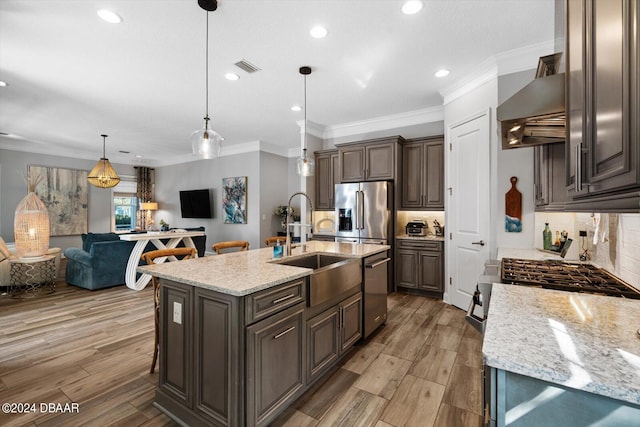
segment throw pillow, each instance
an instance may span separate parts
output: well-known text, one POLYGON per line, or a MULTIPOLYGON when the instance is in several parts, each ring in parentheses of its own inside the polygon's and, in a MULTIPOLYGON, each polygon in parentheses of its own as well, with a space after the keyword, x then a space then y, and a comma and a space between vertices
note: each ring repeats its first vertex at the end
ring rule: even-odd
POLYGON ((6 259, 6 258, 10 258, 11 254, 4 240, 0 237, 0 261, 6 259))

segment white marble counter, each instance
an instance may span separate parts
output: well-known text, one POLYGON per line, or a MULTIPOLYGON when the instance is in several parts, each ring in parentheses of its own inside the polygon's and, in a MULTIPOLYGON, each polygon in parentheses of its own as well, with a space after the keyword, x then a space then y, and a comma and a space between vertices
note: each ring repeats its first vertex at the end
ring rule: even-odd
POLYGON ((635 300, 501 284, 493 284, 491 300, 483 343, 483 358, 487 365, 538 379, 640 405, 640 337, 636 332, 640 327, 640 300, 635 300))
MULTIPOLYGON (((274 263, 272 248, 264 248, 254 250, 217 255, 194 259, 149 266, 139 266, 137 271, 163 278, 236 296, 246 295, 311 274, 311 269, 283 265, 274 263)), ((302 252, 302 245, 294 248, 291 257, 316 253, 336 254, 347 257, 361 258, 390 249, 389 245, 358 244, 317 241, 312 241, 305 244, 306 252, 302 252)))

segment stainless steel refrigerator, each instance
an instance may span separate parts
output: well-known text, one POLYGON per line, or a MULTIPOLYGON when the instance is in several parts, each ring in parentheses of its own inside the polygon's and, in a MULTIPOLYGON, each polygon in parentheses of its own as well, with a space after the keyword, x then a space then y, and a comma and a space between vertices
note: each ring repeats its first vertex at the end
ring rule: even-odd
POLYGON ((378 182, 366 182, 342 184, 335 184, 335 216, 337 223, 335 240, 360 243, 368 243, 389 244, 392 236, 392 222, 393 202, 392 187, 391 183, 384 181, 378 182))

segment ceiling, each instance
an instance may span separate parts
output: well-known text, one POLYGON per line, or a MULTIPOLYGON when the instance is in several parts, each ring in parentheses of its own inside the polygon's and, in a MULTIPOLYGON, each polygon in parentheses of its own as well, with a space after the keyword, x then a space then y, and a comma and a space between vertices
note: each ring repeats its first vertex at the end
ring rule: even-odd
MULTIPOLYGON (((470 75, 489 57, 553 39, 554 0, 423 0, 424 8, 414 16, 401 13, 402 0, 219 0, 218 10, 210 13, 209 105, 212 127, 225 137, 223 155, 236 147, 261 145, 286 154, 300 146, 300 130, 297 123, 305 113, 291 111, 291 105, 304 103, 304 81, 297 69, 305 64, 314 70, 307 78, 307 119, 328 129, 382 117, 400 117, 443 106, 441 91, 470 75), (310 37, 309 28, 320 23, 328 29, 328 36, 320 40, 310 37), (243 59, 262 69, 251 75, 233 65, 243 59), (438 78, 433 75, 441 67, 452 71, 447 77, 438 78), (228 71, 241 76, 235 83, 223 78, 228 71)), ((205 46, 206 14, 194 0, 0 0, 0 79, 9 85, 0 89, 0 148, 94 159, 102 153, 102 133, 108 134, 106 155, 115 163, 159 165, 192 161, 189 134, 202 127, 205 110, 205 46), (103 22, 95 11, 109 8, 124 18, 120 25, 103 22)))

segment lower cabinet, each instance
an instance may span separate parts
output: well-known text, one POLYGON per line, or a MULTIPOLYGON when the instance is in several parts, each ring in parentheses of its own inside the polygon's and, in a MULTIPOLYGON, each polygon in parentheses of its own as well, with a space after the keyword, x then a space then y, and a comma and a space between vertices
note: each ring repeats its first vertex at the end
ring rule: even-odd
POLYGON ((307 351, 308 357, 306 378, 308 383, 312 382, 323 374, 348 350, 362 337, 362 296, 360 292, 347 298, 335 306, 330 308, 308 320, 307 321, 307 351))
POLYGON ((247 425, 264 425, 277 415, 283 406, 288 406, 304 387, 304 374, 305 356, 303 352, 305 335, 304 324, 304 314, 305 304, 301 303, 281 313, 247 327, 247 344, 246 348, 247 360, 247 425))
POLYGON ((413 289, 441 294, 444 292, 444 267, 443 242, 439 241, 435 241, 412 239, 398 239, 396 247, 396 286, 399 287, 413 289))

